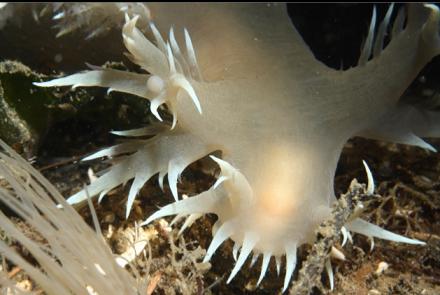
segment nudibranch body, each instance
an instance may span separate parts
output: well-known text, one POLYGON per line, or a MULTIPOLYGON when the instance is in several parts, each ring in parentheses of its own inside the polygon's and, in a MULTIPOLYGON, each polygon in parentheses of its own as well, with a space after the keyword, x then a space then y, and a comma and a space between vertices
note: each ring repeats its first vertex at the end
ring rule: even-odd
MULTIPOLYGON (((296 250, 300 245, 313 242, 315 227, 329 216, 331 204, 335 201, 333 180, 339 155, 345 142, 355 134, 434 149, 417 136, 434 135, 428 128, 438 122, 434 113, 421 111, 400 101, 400 97, 425 64, 440 52, 440 41, 438 35, 438 8, 430 5, 411 5, 400 10, 390 30, 389 25, 393 4, 375 34, 376 15, 374 10, 369 33, 362 51, 358 66, 345 71, 332 70, 316 60, 292 25, 282 4, 175 4, 171 5, 151 4, 149 8, 154 22, 150 26, 156 45, 147 40, 135 26, 137 18, 127 18, 123 31, 123 38, 132 60, 151 74, 139 74, 96 68, 91 71, 36 84, 42 86, 99 86, 144 97, 151 101, 151 111, 161 120, 156 108, 166 102, 174 116, 173 126, 152 139, 131 141, 100 151, 86 159, 120 156, 114 166, 86 189, 90 194, 103 196, 114 187, 134 178, 127 202, 127 217, 137 193, 146 181, 158 172, 161 187, 166 174, 176 202, 162 208, 150 217, 145 224, 164 215, 214 213, 219 217, 214 229, 214 237, 205 257, 207 261, 223 241, 230 237, 236 244, 235 251, 241 251, 228 282, 234 277, 252 251, 256 256, 263 254, 260 282, 264 275, 271 257, 275 256, 278 267, 281 256, 286 255, 285 291, 296 265, 296 250), (182 171, 191 163, 217 150, 223 151, 223 159, 211 158, 220 165, 221 173, 217 182, 211 189, 196 196, 178 201, 177 181, 182 171), (166 43, 158 29, 170 28, 169 38, 166 43), (390 43, 383 49, 384 39, 388 29, 392 34, 390 43), (398 125, 394 117, 397 113, 404 115, 398 125)), ((415 244, 424 243, 394 234, 356 218, 345 226, 350 230, 374 237, 415 244)), ((140 136, 156 131, 148 127, 115 133, 124 136, 140 136)), ((84 190, 69 198, 69 203, 79 203, 87 198, 84 190)))

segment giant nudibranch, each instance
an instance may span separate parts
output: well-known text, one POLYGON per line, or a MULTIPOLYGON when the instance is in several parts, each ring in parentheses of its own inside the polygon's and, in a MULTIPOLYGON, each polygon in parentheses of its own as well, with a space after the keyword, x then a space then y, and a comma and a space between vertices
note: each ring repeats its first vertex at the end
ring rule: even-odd
MULTIPOLYGON (((260 282, 266 272, 271 257, 286 256, 285 290, 295 268, 297 246, 313 242, 315 228, 329 216, 331 206, 335 199, 333 183, 337 162, 344 144, 351 136, 358 135, 434 149, 417 136, 439 136, 438 130, 429 128, 439 121, 433 113, 420 110, 401 101, 400 97, 422 68, 440 52, 439 25, 439 11, 436 6, 412 4, 400 9, 393 24, 389 25, 393 4, 375 34, 376 14, 374 10, 369 32, 357 66, 345 71, 334 70, 317 61, 290 22, 284 4, 175 4, 171 5, 151 4, 149 8, 154 22, 149 24, 156 43, 150 42, 136 27, 137 17, 127 18, 123 31, 123 39, 132 60, 150 74, 139 74, 100 68, 38 84, 43 87, 66 86, 98 86, 136 95, 150 100, 152 112, 162 121, 157 109, 165 102, 174 115, 173 126, 149 140, 129 141, 101 151, 87 158, 118 157, 111 169, 86 188, 90 195, 101 197, 115 187, 133 178, 127 204, 127 217, 135 197, 145 182, 158 172, 161 187, 166 174, 176 202, 162 208, 147 219, 144 224, 166 215, 215 213, 218 217, 213 239, 206 256, 207 261, 223 241, 230 237, 241 251, 228 282, 234 277, 251 252, 263 255, 260 282), (211 189, 193 197, 178 201, 177 182, 182 171, 191 163, 217 150, 223 151, 223 159, 211 157, 221 167, 221 175, 211 189), (171 27, 167 41, 159 31, 171 27), (391 35, 391 42, 383 49, 387 30, 391 35)), ((396 235, 360 219, 353 219, 345 228, 368 236, 415 244, 422 242, 396 235)), ((152 133, 149 127, 115 133, 124 136, 137 136, 152 133)), ((72 204, 84 201, 87 193, 83 190, 67 199, 72 204)))

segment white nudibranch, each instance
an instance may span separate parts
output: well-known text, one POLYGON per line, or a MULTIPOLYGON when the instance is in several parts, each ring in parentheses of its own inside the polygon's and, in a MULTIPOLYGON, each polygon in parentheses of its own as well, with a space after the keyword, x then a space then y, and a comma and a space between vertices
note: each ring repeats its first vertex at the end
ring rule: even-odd
MULTIPOLYGON (((346 140, 356 135, 427 148, 427 144, 419 136, 440 137, 440 117, 434 112, 419 109, 399 99, 409 84, 432 58, 440 53, 440 40, 438 36, 439 11, 431 6, 413 5, 400 9, 392 27, 391 39, 384 49, 393 4, 389 9, 376 34, 374 29, 376 14, 374 10, 369 32, 357 66, 345 71, 330 69, 317 60, 290 22, 284 4, 263 5, 226 3, 221 5, 195 4, 190 7, 181 4, 165 5, 152 3, 149 7, 158 27, 150 22, 155 45, 135 27, 138 17, 127 18, 122 33, 129 58, 150 74, 139 74, 99 68, 46 82, 34 84, 45 87, 64 86, 99 86, 149 99, 151 112, 162 121, 157 108, 165 103, 173 114, 173 129, 162 127, 147 127, 113 133, 126 137, 160 133, 148 140, 131 140, 100 151, 86 158, 119 157, 110 169, 86 188, 89 194, 101 198, 117 186, 133 179, 127 202, 127 218, 139 189, 154 175, 159 173, 159 185, 163 188, 163 179, 167 174, 170 188, 176 202, 165 206, 150 216, 143 224, 165 216, 189 217, 182 230, 204 214, 213 213, 219 217, 213 229, 213 237, 204 261, 209 260, 224 240, 234 240, 233 256, 237 259, 227 282, 232 280, 253 251, 252 265, 262 256, 260 273, 257 284, 262 282, 273 256, 279 273, 285 255, 284 292, 287 288, 296 268, 298 246, 314 242, 314 231, 330 214, 332 204, 336 201, 333 184, 338 159, 346 140), (225 152, 222 159, 210 156, 220 167, 221 172, 216 183, 208 190, 197 195, 179 200, 177 185, 180 174, 191 163, 218 150, 225 152), (167 42, 157 28, 171 26, 167 42), (176 28, 184 28, 184 38, 177 39, 176 28), (186 52, 180 49, 178 40, 184 39, 186 52)), ((425 243, 393 233, 354 216, 342 229, 342 245, 352 241, 350 231, 374 238, 419 245, 425 243)), ((67 199, 70 204, 80 203, 87 199, 84 189, 67 199)), ((367 193, 374 194, 374 181, 371 172, 364 161, 368 180, 367 193)), ((333 273, 329 259, 324 265, 333 288, 333 273)))

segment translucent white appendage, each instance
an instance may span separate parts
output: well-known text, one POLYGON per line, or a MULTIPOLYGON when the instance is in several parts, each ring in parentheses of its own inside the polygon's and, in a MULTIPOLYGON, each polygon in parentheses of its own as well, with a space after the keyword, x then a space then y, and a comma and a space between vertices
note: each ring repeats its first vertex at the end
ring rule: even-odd
POLYGON ((195 213, 203 213, 214 212, 214 208, 218 205, 219 199, 215 193, 211 191, 207 191, 195 196, 191 197, 184 200, 177 201, 166 206, 157 211, 139 225, 143 226, 150 223, 154 220, 167 216, 176 215, 178 214, 187 215, 195 213))
POLYGON ((359 218, 357 218, 352 221, 344 225, 349 230, 367 236, 372 237, 398 242, 417 245, 425 245, 426 243, 422 241, 416 239, 412 239, 393 233, 359 218))
POLYGON ((344 246, 346 244, 347 240, 348 239, 352 244, 352 238, 350 232, 346 229, 347 228, 343 226, 342 228, 341 226, 341 233, 343 236, 343 240, 341 246, 344 246))
POLYGON ((371 171, 368 166, 366 162, 364 160, 362 161, 367 175, 367 189, 366 193, 369 195, 373 195, 374 194, 375 186, 373 177, 371 171))
POLYGON ((281 268, 281 256, 275 256, 276 267, 277 275, 279 276, 281 268))
POLYGON ((151 99, 156 95, 148 90, 146 82, 150 75, 144 74, 140 74, 117 70, 111 69, 106 69, 102 70, 97 70, 74 74, 72 75, 44 82, 34 82, 33 84, 40 87, 51 87, 72 86, 73 89, 77 87, 90 87, 95 86, 109 88, 113 91, 121 92, 136 95, 144 98, 151 99))
POLYGON ((270 262, 271 256, 272 256, 270 252, 266 252, 265 254, 264 252, 262 263, 259 279, 258 280, 256 286, 260 286, 259 285, 263 279, 266 273, 270 262))
POLYGON ((249 266, 249 268, 252 268, 254 266, 258 259, 259 255, 259 253, 254 252, 250 263, 249 266))
POLYGON ((374 32, 376 21, 376 9, 377 8, 373 7, 372 20, 371 18, 368 34, 363 47, 358 63, 361 66, 366 64, 371 54, 372 50, 373 43, 374 37, 374 32))
MULTIPOLYGON (((124 143, 108 149, 103 150, 86 158, 88 160, 104 156, 113 156, 129 152, 134 152, 130 155, 117 157, 117 163, 108 169, 109 170, 86 188, 91 197, 99 194, 103 197, 102 192, 107 192, 121 184, 125 183, 131 179, 134 179, 128 197, 126 215, 128 217, 136 196, 144 184, 154 175, 160 172, 163 177, 164 172, 168 172, 168 178, 173 195, 176 201, 178 197, 177 186, 178 176, 188 165, 209 153, 210 151, 194 137, 190 135, 175 134, 172 132, 163 134, 149 140, 141 140, 130 143, 124 143)), ((86 195, 84 189, 70 197, 67 201, 71 204, 76 204, 86 200, 86 195)))
POLYGON ((294 271, 296 267, 297 257, 297 246, 296 244, 286 245, 286 271, 282 293, 286 290, 288 286, 294 271))
POLYGON ((241 249, 240 254, 234 267, 227 281, 227 285, 232 280, 241 268, 249 255, 258 241, 258 239, 259 239, 257 235, 251 232, 245 232, 244 237, 243 244, 241 249))
POLYGON ((185 221, 179 230, 178 235, 180 236, 185 230, 186 229, 191 226, 194 222, 203 216, 203 214, 199 214, 195 213, 188 216, 185 220, 185 221))
POLYGON ((208 262, 219 246, 234 233, 235 227, 237 226, 236 221, 232 220, 226 222, 222 224, 216 232, 210 245, 208 248, 204 259, 203 262, 208 262))
POLYGON ((327 275, 329 280, 330 286, 330 290, 333 290, 334 288, 334 276, 332 267, 330 259, 327 259, 325 263, 325 267, 327 275))
POLYGON ((432 4, 424 4, 424 7, 430 10, 429 15, 429 17, 423 29, 423 31, 422 36, 425 42, 433 44, 436 48, 438 51, 440 48, 439 27, 440 17, 440 11, 438 7, 436 5, 432 4))
POLYGON ((129 52, 130 52, 129 57, 133 62, 139 65, 149 73, 163 77, 167 75, 168 71, 166 57, 163 52, 147 39, 136 27, 136 23, 138 19, 138 15, 131 19, 126 14, 126 22, 123 28, 123 32, 122 32, 124 44, 129 52))
POLYGON ((233 250, 232 249, 232 254, 234 261, 237 261, 238 255, 238 251, 239 253, 240 247, 241 247, 239 243, 234 243, 233 250))
POLYGON ((394 3, 391 3, 383 20, 379 27, 379 29, 376 38, 373 50, 373 57, 375 57, 379 56, 382 51, 383 47, 384 41, 389 24, 392 12, 394 7, 394 3))

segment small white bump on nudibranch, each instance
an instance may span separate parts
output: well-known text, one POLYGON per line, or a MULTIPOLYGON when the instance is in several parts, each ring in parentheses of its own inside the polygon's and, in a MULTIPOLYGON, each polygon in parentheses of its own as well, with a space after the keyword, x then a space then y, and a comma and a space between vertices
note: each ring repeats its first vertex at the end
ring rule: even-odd
POLYGON ((147 86, 148 90, 155 94, 158 94, 162 92, 165 86, 165 84, 164 80, 160 77, 156 75, 153 75, 149 77, 147 81, 147 86))

